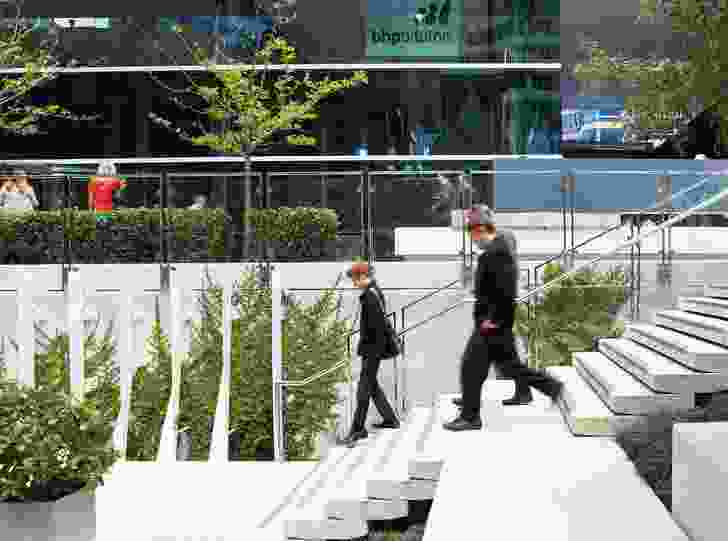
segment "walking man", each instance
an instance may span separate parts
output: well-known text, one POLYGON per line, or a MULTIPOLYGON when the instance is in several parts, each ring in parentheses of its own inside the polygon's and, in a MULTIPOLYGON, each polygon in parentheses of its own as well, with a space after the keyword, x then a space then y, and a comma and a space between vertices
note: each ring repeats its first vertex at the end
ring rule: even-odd
POLYGON ((542 371, 533 370, 519 362, 512 329, 514 323, 518 270, 513 252, 506 236, 497 234, 494 212, 483 204, 473 208, 467 213, 466 222, 473 238, 484 252, 479 256, 475 282, 474 328, 462 358, 461 371, 462 399, 454 399, 455 404, 462 406, 461 414, 454 420, 443 425, 445 429, 456 431, 482 429, 480 407, 482 386, 488 375, 491 363, 494 362, 503 375, 514 379, 516 387, 515 397, 505 401, 505 405, 526 404, 532 400, 530 387, 534 387, 556 401, 560 396, 564 384, 542 371))
POLYGON ((377 373, 382 359, 388 359, 400 354, 396 335, 386 316, 386 304, 382 292, 373 278, 373 271, 366 262, 356 262, 346 274, 352 281, 355 287, 363 291, 360 296, 361 308, 360 326, 361 332, 357 352, 363 362, 357 390, 357 404, 351 429, 348 435, 341 443, 350 446, 360 439, 366 438, 368 433, 364 426, 371 398, 384 421, 374 424, 374 428, 399 428, 400 424, 394 411, 377 380, 377 373))

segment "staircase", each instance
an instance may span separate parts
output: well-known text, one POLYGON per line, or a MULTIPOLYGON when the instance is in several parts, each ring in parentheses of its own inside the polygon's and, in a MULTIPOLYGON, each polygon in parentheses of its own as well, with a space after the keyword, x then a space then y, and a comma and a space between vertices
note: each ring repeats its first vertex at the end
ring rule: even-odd
POLYGON ((712 284, 704 287, 703 297, 680 297, 676 308, 658 311, 653 322, 629 323, 622 338, 600 339, 597 352, 574 353, 574 367, 555 367, 547 369, 565 382, 565 391, 560 404, 565 420, 574 435, 593 436, 614 436, 618 429, 629 425, 645 415, 659 411, 672 411, 695 407, 696 396, 728 390, 728 284, 712 284))

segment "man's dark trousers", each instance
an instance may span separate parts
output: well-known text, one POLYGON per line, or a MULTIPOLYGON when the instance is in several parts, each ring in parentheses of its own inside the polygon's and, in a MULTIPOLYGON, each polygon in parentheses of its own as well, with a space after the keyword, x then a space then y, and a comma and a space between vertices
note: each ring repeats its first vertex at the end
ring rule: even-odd
POLYGON ((552 394, 555 388, 556 380, 541 371, 530 368, 520 363, 511 329, 498 331, 498 333, 487 337, 482 336, 477 327, 471 335, 462 358, 461 369, 461 380, 463 405, 461 416, 464 420, 472 421, 479 417, 480 413, 482 387, 488 376, 492 361, 505 377, 514 379, 517 389, 525 387, 533 387, 548 395, 552 394))
POLYGON ((370 399, 374 402, 375 406, 385 422, 395 422, 397 419, 396 415, 377 380, 377 374, 382 360, 375 357, 369 358, 362 358, 362 368, 357 389, 357 405, 352 426, 352 432, 356 431, 360 431, 364 429, 369 406, 370 399))

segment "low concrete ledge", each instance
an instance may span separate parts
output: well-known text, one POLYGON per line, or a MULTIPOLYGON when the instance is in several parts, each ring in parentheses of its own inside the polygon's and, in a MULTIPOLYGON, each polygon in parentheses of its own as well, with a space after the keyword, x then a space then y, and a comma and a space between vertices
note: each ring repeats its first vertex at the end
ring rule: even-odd
POLYGON ((728 516, 725 512, 725 487, 728 483, 728 422, 711 422, 709 423, 675 423, 673 431, 672 500, 672 513, 675 520, 694 541, 725 541, 728 528, 728 516))

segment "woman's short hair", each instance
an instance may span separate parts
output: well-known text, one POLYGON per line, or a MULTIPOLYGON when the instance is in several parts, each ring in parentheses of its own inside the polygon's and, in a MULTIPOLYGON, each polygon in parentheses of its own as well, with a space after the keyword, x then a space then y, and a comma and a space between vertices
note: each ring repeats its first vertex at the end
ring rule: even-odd
POLYGON ((113 177, 117 175, 117 171, 116 167, 114 163, 110 161, 104 161, 99 164, 97 171, 97 176, 113 177))
POLYGON ((374 267, 369 265, 369 263, 362 261, 358 261, 353 263, 351 267, 346 272, 346 276, 350 279, 354 278, 358 278, 362 276, 373 277, 374 273, 374 267))

